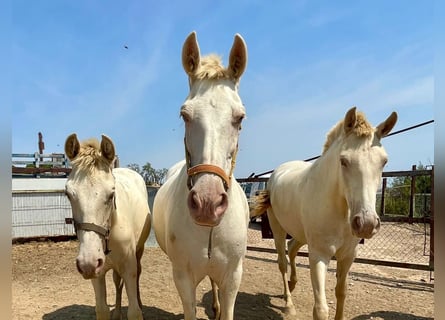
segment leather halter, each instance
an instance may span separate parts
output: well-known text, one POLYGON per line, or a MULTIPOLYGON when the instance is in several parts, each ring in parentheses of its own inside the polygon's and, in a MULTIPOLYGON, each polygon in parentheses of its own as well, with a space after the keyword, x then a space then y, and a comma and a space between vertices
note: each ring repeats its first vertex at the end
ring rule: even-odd
POLYGON ((209 173, 214 174, 218 176, 222 179, 225 190, 227 191, 231 185, 231 178, 235 167, 236 161, 236 157, 238 149, 238 144, 232 156, 231 163, 231 168, 228 176, 223 169, 218 166, 211 164, 199 164, 191 167, 191 163, 190 154, 187 149, 186 138, 184 138, 185 153, 186 157, 187 175, 188 175, 187 184, 189 190, 193 188, 192 178, 196 175, 200 173, 209 173))
MULTIPOLYGON (((74 228, 77 236, 77 231, 79 230, 88 231, 92 231, 96 233, 101 236, 104 240, 105 243, 104 254, 107 255, 112 251, 109 248, 110 225, 109 220, 109 218, 107 221, 107 225, 106 227, 98 225, 93 223, 83 222, 78 222, 74 219, 74 228)), ((116 202, 115 197, 114 195, 113 202, 113 210, 117 209, 116 208, 116 202)))

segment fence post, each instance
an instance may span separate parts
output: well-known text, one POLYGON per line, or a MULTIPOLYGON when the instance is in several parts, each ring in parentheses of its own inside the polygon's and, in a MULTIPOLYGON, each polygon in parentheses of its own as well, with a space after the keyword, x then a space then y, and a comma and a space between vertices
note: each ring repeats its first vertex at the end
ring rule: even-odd
MULTIPOLYGON (((410 191, 409 208, 409 224, 412 224, 413 222, 414 210, 415 205, 414 201, 415 195, 415 182, 416 178, 415 174, 412 174, 411 177, 411 187, 410 191)), ((412 167, 412 171, 415 171, 416 169, 416 165, 413 165, 412 167)))
MULTIPOLYGON (((34 162, 35 168, 39 168, 40 166, 40 158, 39 153, 35 152, 34 155, 34 162)), ((37 172, 35 175, 36 178, 40 178, 40 174, 37 172)))
POLYGON ((434 166, 432 166, 431 173, 431 193, 430 206, 431 210, 430 217, 430 245, 429 264, 430 270, 434 270, 434 211, 435 213, 434 206, 434 166))
POLYGON ((382 218, 385 214, 385 196, 387 184, 387 178, 383 178, 382 185, 381 196, 381 200, 380 215, 382 218))

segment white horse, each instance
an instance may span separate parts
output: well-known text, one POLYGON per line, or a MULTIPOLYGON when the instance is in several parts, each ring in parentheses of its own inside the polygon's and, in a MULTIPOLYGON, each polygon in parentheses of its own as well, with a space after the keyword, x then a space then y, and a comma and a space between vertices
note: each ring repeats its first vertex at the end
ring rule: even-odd
POLYGON ((242 264, 246 249, 249 214, 247 200, 243 191, 233 176, 238 145, 238 139, 245 110, 238 94, 238 83, 247 63, 247 50, 242 37, 236 34, 229 58, 229 65, 226 69, 221 65, 220 58, 214 55, 201 58, 195 32, 192 32, 185 41, 182 52, 182 61, 185 71, 189 77, 190 92, 181 109, 180 113, 185 123, 185 143, 186 160, 178 163, 170 169, 165 183, 158 191, 154 201, 153 214, 153 225, 157 241, 172 263, 173 277, 183 305, 185 320, 196 319, 196 287, 206 275, 211 279, 214 302, 213 306, 217 319, 233 319, 234 306, 242 275, 242 264))
POLYGON ((296 283, 295 257, 300 247, 308 243, 310 271, 315 304, 313 310, 313 319, 328 319, 328 307, 325 294, 325 280, 328 264, 334 255, 337 261, 337 284, 335 290, 337 302, 335 319, 343 319, 344 302, 346 294, 346 277, 356 255, 356 247, 361 238, 370 238, 379 230, 380 220, 375 210, 376 194, 380 181, 383 168, 387 161, 387 155, 379 140, 391 131, 397 120, 397 114, 393 112, 386 120, 374 128, 369 124, 364 115, 353 107, 347 112, 343 121, 338 122, 328 134, 321 157, 313 163, 298 161, 287 162, 275 169, 268 182, 267 190, 259 195, 251 213, 252 217, 266 211, 273 234, 278 256, 279 269, 282 275, 287 313, 296 314, 290 293, 296 283), (290 283, 287 282, 287 263, 285 249, 286 233, 293 237, 288 244, 288 251, 291 268, 290 283))
POLYGON ((127 319, 143 319, 139 287, 139 279, 141 272, 141 258, 144 251, 144 245, 150 231, 151 219, 145 182, 139 174, 127 168, 113 168, 115 159, 115 149, 112 140, 103 134, 101 144, 95 139, 91 139, 79 144, 76 134, 71 134, 65 141, 65 152, 72 165, 72 170, 66 182, 66 194, 71 202, 74 224, 80 244, 79 251, 76 261, 77 269, 85 279, 91 279, 95 293, 97 320, 110 319, 110 309, 107 303, 105 274, 108 270, 113 269, 113 280, 116 287, 116 304, 112 319, 121 319, 121 300, 122 288, 125 283, 128 300, 127 319))

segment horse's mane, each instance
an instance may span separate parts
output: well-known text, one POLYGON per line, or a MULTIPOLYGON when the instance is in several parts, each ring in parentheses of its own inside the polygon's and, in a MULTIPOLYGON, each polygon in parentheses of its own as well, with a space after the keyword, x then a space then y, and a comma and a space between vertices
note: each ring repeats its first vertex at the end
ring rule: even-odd
POLYGON ((231 74, 222 64, 222 60, 220 56, 215 54, 211 54, 201 58, 200 65, 193 77, 198 80, 211 79, 209 80, 226 79, 230 79, 231 74))
POLYGON ((77 167, 82 170, 87 170, 92 171, 97 168, 97 169, 104 168, 109 168, 110 166, 109 164, 102 155, 100 149, 100 145, 99 141, 95 138, 91 138, 83 141, 80 145, 80 149, 78 155, 71 161, 72 165, 77 167))
MULTIPOLYGON (((363 113, 359 111, 356 115, 356 123, 350 134, 352 133, 359 137, 367 137, 371 136, 374 131, 374 129, 368 121, 363 113)), ((343 126, 344 120, 341 120, 330 130, 327 136, 323 149, 323 155, 327 151, 334 141, 340 137, 346 135, 343 126)))

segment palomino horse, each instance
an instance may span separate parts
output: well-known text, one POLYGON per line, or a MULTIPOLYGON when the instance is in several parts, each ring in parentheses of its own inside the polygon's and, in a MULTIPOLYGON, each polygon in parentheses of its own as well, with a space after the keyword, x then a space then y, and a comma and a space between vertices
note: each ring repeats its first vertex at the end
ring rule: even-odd
POLYGON ((278 262, 283 281, 287 313, 297 314, 290 295, 296 283, 295 257, 301 245, 308 244, 310 271, 315 304, 313 310, 313 319, 328 319, 328 307, 325 294, 325 278, 329 262, 334 255, 337 260, 337 282, 335 290, 337 302, 335 319, 343 319, 344 302, 346 294, 346 277, 355 257, 357 245, 361 238, 370 238, 379 230, 380 220, 375 210, 376 194, 383 168, 387 160, 387 155, 380 142, 381 138, 389 133, 397 121, 397 114, 393 112, 386 120, 374 128, 369 124, 364 115, 353 107, 346 114, 344 120, 338 122, 328 134, 321 157, 313 163, 298 161, 287 162, 275 169, 269 180, 266 190, 258 196, 250 215, 254 216, 267 211, 268 216, 278 254, 278 262), (288 245, 291 270, 290 283, 287 282, 287 262, 285 252, 285 243, 286 233, 293 237, 288 245))
POLYGON ((121 300, 122 288, 124 283, 128 297, 127 319, 143 319, 139 289, 139 279, 141 271, 141 258, 144 251, 144 245, 150 231, 151 219, 145 182, 139 174, 127 168, 113 168, 115 159, 115 149, 112 140, 103 134, 101 144, 95 139, 91 139, 79 144, 76 134, 70 134, 65 143, 65 152, 72 165, 72 170, 66 182, 66 194, 71 202, 74 224, 80 244, 79 251, 76 261, 77 269, 85 279, 91 279, 95 293, 97 319, 110 319, 110 310, 107 304, 105 275, 108 270, 113 269, 113 278, 116 289, 116 305, 113 315, 113 319, 121 319, 121 300))
POLYGON ((249 213, 247 200, 243 191, 233 176, 241 124, 246 113, 238 93, 238 83, 247 63, 247 50, 242 37, 236 34, 229 58, 229 65, 226 69, 221 65, 220 58, 214 55, 201 58, 195 32, 192 32, 185 41, 182 52, 182 61, 185 71, 189 77, 190 92, 183 105, 180 113, 185 123, 185 143, 186 160, 178 163, 169 170, 165 184, 159 189, 155 198, 153 210, 153 224, 157 241, 172 263, 173 278, 183 305, 185 320, 196 319, 196 287, 207 275, 211 279, 214 302, 213 306, 217 319, 233 319, 234 306, 242 275, 242 264, 246 249, 249 213))

